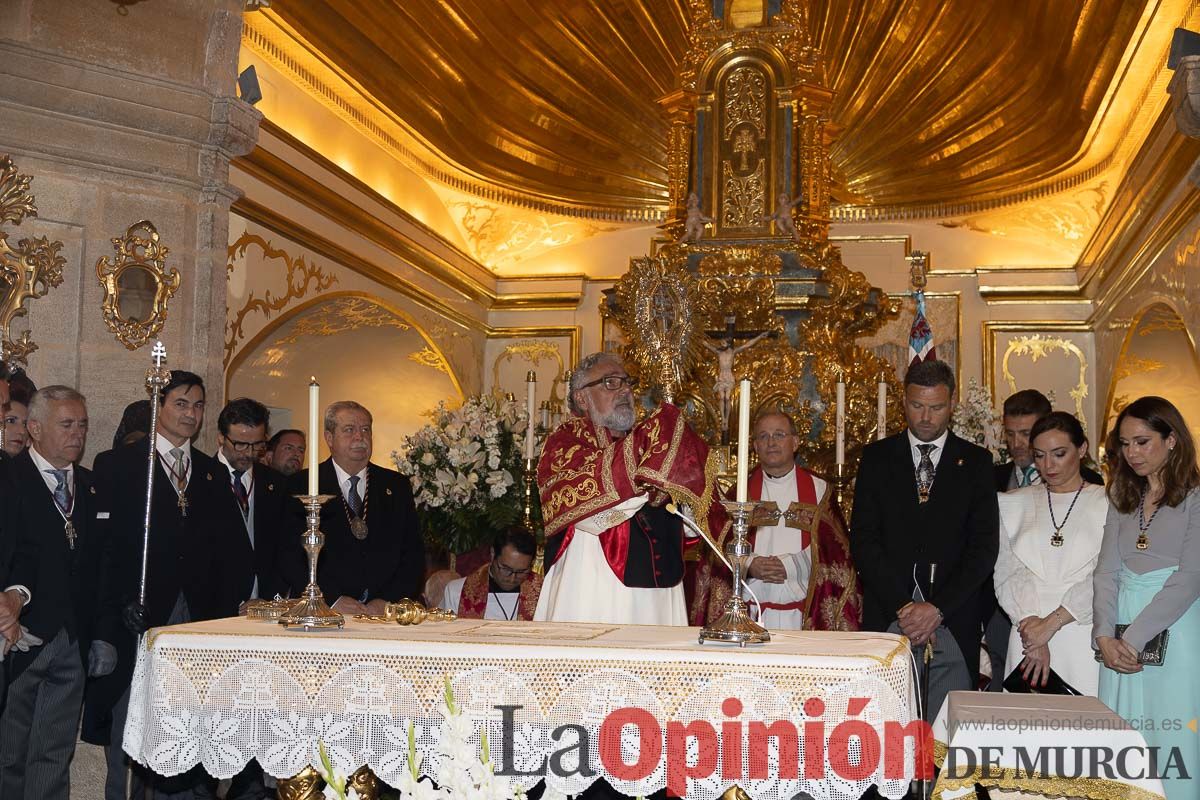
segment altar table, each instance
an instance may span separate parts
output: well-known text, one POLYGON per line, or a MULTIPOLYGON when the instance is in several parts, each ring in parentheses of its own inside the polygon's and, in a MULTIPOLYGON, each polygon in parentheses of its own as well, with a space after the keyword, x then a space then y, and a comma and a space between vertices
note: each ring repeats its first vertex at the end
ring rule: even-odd
POLYGON ((1091 748, 1106 748, 1111 755, 1128 748, 1125 768, 1129 776, 1149 772, 1145 757, 1146 742, 1141 734, 1095 697, 957 691, 949 694, 933 725, 938 765, 943 768, 933 792, 933 800, 975 797, 975 782, 988 789, 994 800, 1041 797, 1140 800, 1163 800, 1162 781, 1153 777, 1129 778, 1114 767, 1112 778, 1089 778, 1091 748), (983 747, 992 748, 988 759, 993 762, 986 776, 979 765, 983 747), (1084 769, 1076 769, 1075 753, 1085 755, 1084 769), (947 769, 947 749, 954 748, 953 769, 947 769), (1041 750, 1041 764, 1034 764, 1041 750), (1059 756, 1053 748, 1064 748, 1059 756))
MULTIPOLYGON (((902 637, 875 633, 772 632, 772 643, 760 646, 698 645, 696 628, 463 620, 407 626, 348 620, 344 631, 291 632, 270 621, 235 618, 154 629, 146 635, 133 678, 124 748, 136 760, 163 775, 178 774, 197 764, 219 779, 237 774, 253 757, 270 776, 289 777, 318 762, 317 743, 323 741, 337 768, 347 775, 364 766, 393 786, 408 769, 409 730, 414 731, 422 774, 435 774, 446 679, 465 718, 487 734, 493 764, 534 772, 553 753, 579 741, 578 732, 551 739, 551 731, 570 723, 587 731, 593 776, 579 775, 579 750, 561 759, 545 778, 549 789, 575 795, 600 776, 629 796, 647 795, 667 784, 668 724, 709 720, 724 748, 711 775, 688 778, 687 796, 710 800, 736 784, 756 800, 791 798, 803 790, 818 800, 856 800, 872 784, 886 797, 902 797, 915 771, 913 740, 888 752, 902 765, 898 770, 867 744, 867 775, 854 773, 863 763, 863 737, 849 738, 845 731, 873 729, 879 742, 916 718, 909 650, 902 637), (750 721, 790 720, 800 733, 798 775, 780 774, 777 739, 769 746, 766 776, 748 774, 750 721), (646 710, 661 726, 661 737, 631 725, 617 727, 619 755, 625 765, 637 764, 641 747, 661 750, 642 775, 612 775, 599 753, 601 725, 614 710, 631 707, 646 710), (806 771, 805 723, 821 722, 826 743, 842 742, 839 762, 837 745, 825 748, 806 771), (741 733, 741 754, 723 742, 741 733), (503 714, 510 714, 510 744, 504 741, 503 714), (831 737, 843 721, 853 722, 831 737)), ((700 739, 685 741, 688 765, 716 755, 700 739)), ((542 778, 533 774, 518 779, 527 788, 542 778)))

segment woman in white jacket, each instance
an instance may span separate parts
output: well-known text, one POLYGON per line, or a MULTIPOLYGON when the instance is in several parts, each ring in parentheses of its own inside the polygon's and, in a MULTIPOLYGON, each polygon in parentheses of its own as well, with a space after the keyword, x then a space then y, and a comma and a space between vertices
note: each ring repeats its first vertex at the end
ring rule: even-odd
POLYGON ((1093 579, 1109 504, 1103 487, 1086 483, 1080 473, 1080 463, 1087 453, 1087 441, 1078 419, 1066 412, 1055 412, 1035 423, 1030 438, 1035 462, 1043 482, 999 495, 1001 525, 1000 546, 994 576, 998 602, 1014 622, 1008 646, 1006 676, 1017 667, 1034 686, 1044 686, 1051 668, 1067 683, 1084 694, 1097 694, 1100 666, 1095 662, 1091 645, 1093 579))

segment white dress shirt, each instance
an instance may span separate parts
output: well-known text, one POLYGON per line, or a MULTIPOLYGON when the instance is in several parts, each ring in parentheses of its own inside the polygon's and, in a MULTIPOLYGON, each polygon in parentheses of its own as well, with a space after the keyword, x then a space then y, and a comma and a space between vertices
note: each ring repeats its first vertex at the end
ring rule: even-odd
MULTIPOLYGON (((52 471, 57 469, 40 454, 32 444, 29 448, 30 455, 42 478, 52 495, 57 487, 59 481, 52 471)), ((74 464, 69 464, 65 467, 66 473, 66 482, 69 496, 74 498, 74 464)))
MULTIPOLYGON (((334 459, 332 461, 339 487, 339 491, 344 499, 349 503, 350 480, 351 474, 342 469, 334 459)), ((361 505, 365 498, 367 479, 369 465, 361 470, 356 474, 359 479, 356 489, 361 505)))
MULTIPOLYGON (((176 447, 165 437, 160 434, 156 438, 157 451, 162 459, 164 468, 172 478, 171 484, 178 494, 179 489, 175 484, 172 469, 176 475, 179 469, 175 462, 175 456, 170 451, 176 447)), ((184 467, 185 471, 183 476, 185 488, 190 481, 192 466, 191 440, 185 440, 183 444, 177 447, 183 450, 185 463, 184 467)))
POLYGON ((914 470, 918 467, 921 459, 921 453, 917 445, 930 444, 935 446, 929 455, 935 470, 936 471, 948 437, 949 431, 944 431, 942 435, 930 442, 923 442, 916 437, 911 430, 907 430, 907 434, 910 445, 910 452, 913 462, 914 470))

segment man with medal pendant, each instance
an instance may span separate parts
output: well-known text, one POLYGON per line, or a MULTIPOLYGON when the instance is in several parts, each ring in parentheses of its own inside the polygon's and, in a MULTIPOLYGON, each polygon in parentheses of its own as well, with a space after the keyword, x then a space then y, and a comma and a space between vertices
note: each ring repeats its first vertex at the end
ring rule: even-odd
MULTIPOLYGON (((97 477, 97 518, 105 521, 108 554, 101 564, 103 594, 96 616, 95 635, 99 658, 89 668, 85 718, 92 719, 97 731, 109 730, 107 798, 123 796, 127 763, 121 748, 131 678, 136 655, 137 636, 149 628, 236 615, 239 600, 245 599, 247 566, 245 529, 229 497, 228 472, 218 461, 191 445, 203 422, 207 394, 201 377, 186 370, 173 370, 159 398, 155 452, 150 453, 150 438, 116 448, 105 460, 106 470, 97 477), (139 602, 148 458, 156 463, 147 558, 145 605, 139 602)), ((200 767, 166 779, 134 764, 132 792, 139 797, 146 788, 156 796, 178 791, 192 791, 208 797, 215 787, 200 767)))
POLYGON ((98 544, 93 527, 95 503, 91 472, 77 464, 86 446, 88 419, 85 398, 67 386, 49 386, 36 393, 30 403, 28 427, 32 445, 6 464, 14 492, 5 509, 5 548, 10 552, 2 585, 32 586, 38 599, 20 614, 24 637, 10 657, 6 704, 0 719, 0 796, 69 798, 69 765, 74 750, 91 640, 91 616, 96 604, 98 544))
MULTIPOLYGON (((324 415, 324 441, 332 455, 318 466, 319 493, 336 497, 322 506, 320 526, 326 538, 318 565, 318 583, 327 601, 342 614, 384 614, 386 603, 420 596, 424 571, 424 550, 409 480, 395 471, 372 463, 372 416, 367 409, 353 400, 331 403, 324 415)), ((298 502, 292 506, 291 530, 282 538, 281 550, 289 582, 298 593, 307 583, 307 560, 300 541, 305 520, 298 502)), ((292 476, 291 494, 307 494, 308 471, 304 470, 292 476)))

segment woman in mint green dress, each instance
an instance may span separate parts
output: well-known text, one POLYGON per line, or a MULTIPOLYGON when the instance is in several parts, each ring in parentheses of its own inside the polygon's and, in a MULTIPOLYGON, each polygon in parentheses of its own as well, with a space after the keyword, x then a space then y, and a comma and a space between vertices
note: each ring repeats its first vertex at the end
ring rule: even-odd
POLYGON ((1138 728, 1150 746, 1159 748, 1157 762, 1169 800, 1195 800, 1200 797, 1200 736, 1186 726, 1200 714, 1200 547, 1200 476, 1193 439, 1179 411, 1164 398, 1149 396, 1134 401, 1119 414, 1107 445, 1112 470, 1108 487, 1110 506, 1094 581, 1093 643, 1103 658, 1098 698, 1138 728), (1164 630, 1170 630, 1163 666, 1142 665, 1138 654, 1164 630), (1173 759, 1182 765, 1190 779, 1182 779, 1178 769, 1166 769, 1173 759), (1128 625, 1119 639, 1114 633, 1118 624, 1128 625))

